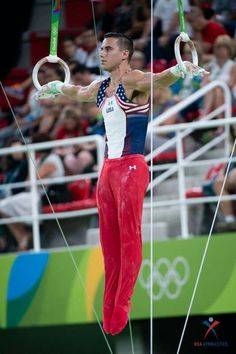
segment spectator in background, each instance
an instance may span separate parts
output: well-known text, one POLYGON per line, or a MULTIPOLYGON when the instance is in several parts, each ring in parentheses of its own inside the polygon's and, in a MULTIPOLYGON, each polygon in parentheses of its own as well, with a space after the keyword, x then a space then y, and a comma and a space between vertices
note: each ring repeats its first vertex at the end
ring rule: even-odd
POLYGON ((81 110, 75 107, 71 106, 66 106, 61 113, 61 117, 59 119, 61 123, 59 126, 55 136, 55 139, 67 139, 82 136, 84 135, 83 125, 81 119, 81 110))
MULTIPOLYGON (((17 126, 18 124, 25 137, 30 138, 33 133, 37 131, 44 133, 50 132, 56 120, 57 115, 59 107, 59 103, 63 98, 59 100, 44 100, 40 101, 36 100, 34 96, 37 91, 32 82, 31 87, 29 91, 27 101, 24 105, 17 109, 17 117, 16 115, 17 123, 14 120, 11 125, 5 128, 0 131, 0 146, 3 146, 10 137, 20 137, 20 132, 17 126)), ((53 64, 52 66, 45 65, 39 69, 38 78, 40 84, 43 85, 50 80, 63 80, 64 76, 64 72, 62 68, 58 65, 53 64)))
MULTIPOLYGON (((18 152, 16 151, 11 154, 4 156, 1 161, 2 170, 3 178, 1 182, 5 185, 6 184, 11 183, 24 182, 28 175, 28 161, 25 152, 18 152)), ((8 250, 9 244, 9 240, 8 240, 6 227, 4 225, 0 225, 0 253, 8 250)), ((0 189, 0 199, 3 199, 12 195, 15 195, 24 191, 24 187, 20 187, 14 188, 12 187, 8 188, 4 185, 4 189, 0 189)), ((16 148, 23 145, 20 139, 12 139, 8 142, 7 147, 12 147, 16 148)))
MULTIPOLYGON (((97 147, 95 142, 89 142, 91 143, 81 144, 74 147, 74 156, 66 157, 65 164, 70 172, 74 174, 79 173, 90 172, 96 170, 97 158, 97 147)), ((85 128, 86 135, 99 135, 104 136, 105 132, 104 123, 102 114, 98 111, 97 106, 92 103, 82 103, 82 110, 87 119, 86 121, 87 125, 85 128)))
POLYGON ((213 7, 213 0, 193 0, 192 3, 193 6, 197 6, 201 8, 203 12, 204 16, 207 20, 213 19, 215 16, 215 11, 213 7))
POLYGON ((62 58, 65 62, 70 63, 71 61, 75 61, 80 63, 81 58, 80 57, 80 51, 76 44, 75 37, 73 36, 67 36, 63 38, 62 45, 62 58))
MULTIPOLYGON (((169 87, 165 87, 160 90, 155 90, 153 94, 154 95, 153 110, 153 114, 155 118, 156 118, 171 107, 176 104, 176 102, 174 98, 170 88, 169 87)), ((172 138, 175 134, 174 132, 171 132, 167 133, 154 133, 153 136, 153 148, 155 149, 157 148, 167 141, 172 138)), ((175 114, 170 117, 160 124, 160 126, 164 125, 168 125, 175 124, 178 122, 178 118, 177 114, 175 114)), ((146 138, 145 145, 145 149, 148 154, 150 152, 151 142, 151 134, 152 133, 148 132, 146 138)), ((170 147, 165 151, 170 151, 175 150, 175 146, 174 145, 170 147)))
POLYGON ((96 18, 95 24, 93 20, 89 25, 89 28, 94 28, 94 25, 96 25, 96 30, 98 41, 102 41, 104 34, 111 31, 113 26, 114 20, 114 18, 110 12, 109 14, 106 10, 106 3, 102 1, 93 1, 95 20, 96 18))
POLYGON ((95 74, 92 74, 88 68, 85 65, 77 63, 73 68, 71 71, 71 80, 72 84, 85 86, 89 85, 92 81, 98 78, 99 76, 95 74))
POLYGON ((77 36, 75 40, 78 48, 77 52, 79 56, 79 60, 78 61, 82 64, 83 64, 89 69, 91 73, 99 75, 100 73, 100 64, 99 51, 101 46, 101 42, 100 41, 96 42, 96 37, 94 33, 93 29, 88 28, 83 31, 81 35, 77 36))
POLYGON ((213 7, 215 11, 217 21, 221 22, 226 29, 230 36, 233 37, 236 35, 236 1, 234 0, 214 0, 213 3, 213 7))
MULTIPOLYGON (((2 183, 6 184, 9 183, 14 183, 21 182, 25 181, 28 175, 28 162, 26 154, 23 152, 14 151, 12 154, 2 157, 1 163, 4 179, 3 177, 2 183)), ((25 189, 21 187, 13 188, 9 188, 8 190, 5 186, 4 190, 1 189, 0 198, 6 197, 12 195, 22 192, 25 189)), ((23 145, 22 140, 17 138, 13 138, 8 142, 7 147, 11 147, 16 148, 23 145)))
MULTIPOLYGON (((83 173, 88 171, 94 163, 94 159, 91 151, 94 146, 88 143, 86 144, 78 144, 71 146, 57 148, 55 151, 63 158, 64 165, 68 174, 78 174, 83 173)), ((83 122, 81 119, 81 111, 74 106, 68 106, 63 109, 60 118, 61 124, 58 129, 56 136, 56 139, 65 139, 82 136, 84 135, 85 127, 83 127, 83 122)))
MULTIPOLYGON (((221 231, 229 231, 236 230, 236 221, 234 205, 232 201, 222 201, 220 205, 220 207, 224 217, 223 221, 218 225, 218 230, 221 231)), ((228 196, 231 194, 235 194, 236 192, 236 168, 235 163, 233 163, 228 176, 227 179, 223 192, 223 196, 228 196)), ((221 190, 224 178, 225 170, 219 174, 214 183, 214 190, 216 194, 216 195, 220 195, 221 190)), ((227 167, 226 165, 225 168, 227 167)))
MULTIPOLYGON (((174 42, 176 38, 180 31, 179 24, 179 20, 178 5, 176 0, 158 0, 154 6, 153 15, 153 25, 154 29, 159 23, 161 26, 161 33, 158 33, 158 37, 155 38, 154 53, 154 59, 166 59, 169 63, 174 57, 174 42)), ((135 41, 135 48, 141 50, 145 49, 145 53, 147 64, 151 61, 150 55, 150 40, 149 36, 151 31, 151 19, 149 18, 146 22, 141 38, 135 41)), ((189 0, 183 0, 183 7, 186 15, 190 11, 190 7, 189 0)), ((187 31, 190 35, 190 28, 187 27, 187 31)))
MULTIPOLYGON (((30 87, 27 100, 25 104, 15 109, 17 113, 16 118, 19 126, 24 135, 30 135, 32 129, 38 125, 41 118, 43 114, 43 109, 40 103, 34 99, 34 93, 37 91, 33 85, 32 79, 30 79, 30 87)), ((0 146, 4 146, 8 139, 14 136, 19 136, 19 132, 15 121, 13 121, 12 124, 5 128, 0 130, 0 146)), ((40 68, 38 74, 38 78, 39 82, 43 85, 47 82, 46 72, 46 68, 40 68)))
POLYGON ((223 26, 219 23, 215 21, 206 19, 201 8, 196 6, 193 6, 190 11, 188 16, 188 20, 191 26, 192 30, 192 36, 194 40, 200 42, 202 45, 202 49, 203 53, 202 58, 203 63, 206 63, 213 58, 213 48, 215 40, 218 36, 227 34, 227 32, 223 26))
POLYGON ((135 50, 137 51, 134 51, 133 55, 130 62, 130 66, 133 70, 137 69, 138 70, 143 70, 145 67, 145 56, 143 52, 141 51, 135 50))
MULTIPOLYGON (((8 217, 27 216, 31 215, 32 211, 32 197, 30 191, 27 190, 22 192, 5 198, 0 201, 0 213, 1 217, 8 217)), ((37 153, 37 168, 38 170, 37 179, 59 177, 64 177, 64 169, 63 164, 59 156, 54 153, 51 149, 47 149, 49 150, 44 150, 37 153)), ((27 227, 27 222, 23 223, 17 223, 7 224, 7 228, 9 229, 13 236, 17 244, 17 251, 23 251, 29 249, 31 242, 32 237, 30 232, 27 227)), ((40 134, 36 133, 32 139, 32 143, 37 143, 41 142, 50 141, 50 137, 44 134, 40 134)), ((60 198, 60 185, 58 185, 57 198, 60 198)), ((40 202, 40 194, 44 192, 40 190, 38 202, 36 199, 35 203, 40 202)), ((50 197, 50 191, 53 188, 49 187, 46 188, 50 197)), ((63 191, 65 190, 65 186, 63 186, 63 191)), ((52 204, 55 201, 51 200, 52 204)))
POLYGON ((95 35, 92 29, 86 29, 79 35, 75 37, 73 36, 68 36, 64 37, 62 44, 63 56, 62 54, 63 59, 67 62, 70 67, 71 65, 71 71, 79 64, 84 65, 91 73, 96 74, 100 74, 100 62, 98 52, 100 46, 100 42, 97 43, 95 35))
MULTIPOLYGON (((231 231, 236 231, 236 213, 234 201, 229 200, 227 201, 221 201, 220 205, 220 209, 223 215, 223 220, 218 223, 217 226, 218 231, 224 232, 231 231)), ((222 196, 228 196, 232 194, 236 194, 236 163, 232 161, 229 170, 228 175, 224 186, 222 196)), ((219 196, 221 193, 222 186, 225 178, 225 173, 227 168, 227 164, 225 164, 216 177, 211 180, 210 186, 210 190, 208 186, 208 191, 212 191, 211 195, 214 195, 214 193, 219 196)), ((234 127, 231 131, 231 143, 233 143, 236 137, 234 127)), ((233 156, 235 157, 235 153, 233 156)))
POLYGON ((135 0, 137 1, 133 1, 132 8, 133 6, 132 17, 132 21, 131 28, 127 31, 124 33, 133 39, 137 39, 138 38, 142 35, 143 29, 144 26, 146 22, 150 17, 150 1, 148 0, 135 0))
MULTIPOLYGON (((226 35, 218 36, 214 44, 214 56, 212 60, 206 66, 210 73, 209 78, 204 80, 204 85, 214 80, 220 80, 228 85, 232 93, 232 97, 234 102, 236 102, 236 62, 232 59, 235 53, 235 50, 233 42, 230 36, 226 35)), ((221 88, 217 87, 214 90, 207 93, 204 99, 204 104, 201 113, 201 118, 224 103, 224 96, 223 92, 221 88)), ((223 118, 220 115, 219 118, 223 118)))
POLYGON ((72 151, 68 153, 64 156, 64 165, 69 175, 70 174, 75 175, 85 173, 93 172, 93 167, 95 163, 94 156, 93 157, 94 144, 92 143, 85 143, 83 144, 75 145, 72 151))
POLYGON ((98 109, 97 106, 92 103, 83 103, 83 104, 82 108, 86 115, 88 120, 88 125, 86 129, 86 133, 89 135, 92 135, 97 134, 103 136, 104 136, 105 133, 104 122, 102 114, 98 109))
POLYGON ((114 16, 114 28, 113 30, 120 33, 126 33, 132 29, 133 9, 133 0, 123 0, 120 6, 116 8, 114 16))

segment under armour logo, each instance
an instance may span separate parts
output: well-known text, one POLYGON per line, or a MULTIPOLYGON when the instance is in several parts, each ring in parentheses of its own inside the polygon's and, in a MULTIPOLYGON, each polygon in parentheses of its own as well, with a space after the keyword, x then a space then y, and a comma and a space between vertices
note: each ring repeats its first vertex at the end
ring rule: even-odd
POLYGON ((133 170, 132 169, 136 170, 136 165, 131 166, 130 164, 129 169, 129 170, 133 170))

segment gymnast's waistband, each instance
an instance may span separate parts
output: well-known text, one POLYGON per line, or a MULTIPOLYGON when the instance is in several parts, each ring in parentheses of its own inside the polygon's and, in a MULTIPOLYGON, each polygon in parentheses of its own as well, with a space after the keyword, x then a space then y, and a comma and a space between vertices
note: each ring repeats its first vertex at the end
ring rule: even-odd
POLYGON ((132 154, 128 155, 125 155, 121 157, 115 158, 108 159, 110 158, 108 158, 104 159, 104 163, 108 163, 123 162, 129 160, 137 159, 144 160, 144 155, 140 154, 132 154))

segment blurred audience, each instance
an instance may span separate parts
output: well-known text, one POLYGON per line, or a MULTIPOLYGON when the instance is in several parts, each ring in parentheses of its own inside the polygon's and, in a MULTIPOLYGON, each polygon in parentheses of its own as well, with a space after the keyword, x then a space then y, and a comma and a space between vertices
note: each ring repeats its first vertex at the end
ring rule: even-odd
MULTIPOLYGON (((63 159, 64 165, 68 174, 78 174, 87 172, 91 169, 94 164, 94 159, 93 155, 91 151, 94 149, 94 145, 90 143, 85 144, 77 144, 73 146, 63 147, 57 148, 56 151, 63 159)), ((66 106, 63 110, 60 116, 61 125, 59 125, 57 133, 55 139, 66 139, 85 135, 86 123, 81 119, 82 111, 74 106, 66 106)))
POLYGON ((82 113, 80 109, 75 107, 76 106, 66 106, 62 111, 59 118, 59 125, 56 132, 55 137, 55 139, 65 139, 82 136, 84 135, 83 122, 81 121, 81 117, 82 113))
POLYGON ((227 34, 227 32, 223 25, 216 21, 211 19, 209 20, 205 18, 203 11, 200 7, 193 6, 190 11, 188 15, 188 22, 190 23, 192 31, 192 38, 197 41, 201 43, 202 47, 202 59, 203 63, 208 62, 213 56, 213 46, 215 41, 218 36, 227 34))
POLYGON ((144 70, 145 66, 145 56, 143 52, 141 51, 135 50, 133 54, 130 62, 130 66, 133 70, 137 69, 138 70, 144 70))
POLYGON ((150 6, 150 1, 148 0, 135 0, 137 1, 133 1, 132 7, 133 5, 132 18, 132 23, 131 28, 127 31, 124 33, 129 36, 133 39, 137 39, 142 35, 143 29, 143 28, 148 20, 149 20, 151 11, 150 6))
POLYGON ((102 41, 105 33, 112 31, 114 20, 114 18, 111 13, 107 12, 107 8, 106 10, 107 5, 105 2, 101 1, 94 1, 93 3, 94 13, 96 21, 92 20, 88 27, 93 29, 95 25, 96 27, 96 34, 99 41, 102 41))
MULTIPOLYGON (((31 80, 31 86, 29 90, 28 95, 27 101, 24 105, 15 108, 16 112, 16 120, 13 120, 12 124, 0 130, 0 146, 4 146, 5 142, 12 136, 20 136, 19 126, 21 130, 25 137, 29 137, 36 131, 44 133, 49 132, 52 128, 54 123, 56 119, 57 112, 59 108, 59 99, 53 100, 41 100, 39 101, 35 99, 36 88, 33 86, 33 82, 31 80)), ((38 73, 38 79, 40 84, 43 85, 49 81, 58 80, 64 80, 64 72, 60 66, 55 64, 49 66, 45 65, 41 67, 38 73)))
MULTIPOLYGON (((32 212, 32 196, 30 190, 26 189, 25 191, 6 197, 0 201, 0 214, 2 218, 24 216, 30 216, 32 212)), ((64 169, 63 164, 59 156, 50 149, 37 152, 37 174, 36 178, 39 179, 57 177, 64 177, 64 169)), ((32 239, 31 231, 29 229, 26 222, 9 223, 6 226, 10 231, 14 238, 16 243, 16 251, 24 251, 30 248, 32 239)), ((38 133, 32 136, 32 144, 41 142, 50 141, 50 137, 45 134, 40 134, 38 133)), ((59 200, 61 191, 65 192, 65 187, 61 190, 58 184, 58 188, 54 189, 54 194, 59 200)), ((45 198, 43 191, 39 186, 38 200, 38 204, 40 204, 40 200, 45 198)), ((51 202, 53 203, 52 196, 50 193, 52 186, 46 186, 46 190, 48 191, 51 202)))
POLYGON ((133 0, 122 0, 121 5, 116 8, 114 15, 114 21, 113 25, 114 27, 114 31, 116 31, 122 33, 126 33, 132 29, 133 7, 133 0))
POLYGON ((83 64, 75 63, 71 71, 71 82, 76 85, 88 86, 92 81, 99 78, 100 76, 91 73, 89 69, 84 65, 83 64))
MULTIPOLYGON (((6 186, 6 184, 13 184, 19 182, 24 182, 28 175, 28 162, 26 154, 22 152, 15 151, 12 154, 3 156, 1 160, 1 169, 2 175, 1 182, 3 188, 0 188, 0 200, 13 195, 23 192, 24 188, 22 187, 14 187, 6 186)), ((9 241, 7 229, 5 225, 0 225, 0 253, 5 252, 9 249, 9 241)), ((20 139, 15 138, 10 140, 7 145, 7 147, 12 147, 16 148, 23 145, 20 139)))
POLYGON ((101 46, 101 42, 97 40, 93 29, 87 28, 89 29, 86 29, 79 35, 75 38, 76 43, 78 47, 79 60, 78 61, 82 64, 86 65, 86 66, 90 71, 92 73, 99 75, 100 73, 100 62, 99 51, 101 46))
MULTIPOLYGON (((171 90, 169 89, 171 88, 163 88, 160 90, 155 90, 153 94, 154 95, 153 100, 154 98, 153 107, 153 113, 154 117, 157 117, 168 109, 176 104, 176 100, 175 100, 171 90)), ((175 132, 171 131, 173 132, 163 133, 154 133, 153 136, 153 148, 155 149, 157 148, 170 139, 175 135, 175 132)), ((178 123, 178 115, 174 114, 166 120, 164 122, 160 123, 160 126, 174 124, 178 123)), ((148 131, 145 144, 145 148, 146 152, 150 153, 151 143, 151 133, 149 132, 148 131)), ((175 146, 174 145, 170 147, 165 151, 171 151, 175 150, 175 146)))
MULTIPOLYGON (((0 181, 4 184, 21 182, 25 181, 28 175, 28 160, 26 154, 22 152, 15 151, 9 155, 5 155, 1 160, 2 180, 0 181)), ((4 189, 0 189, 0 197, 1 199, 8 196, 16 194, 21 192, 25 189, 21 187, 12 188, 8 188, 4 187, 4 189)), ((11 147, 16 148, 23 145, 21 139, 16 138, 12 138, 5 147, 11 147)))
POLYGON ((79 62, 80 64, 80 51, 78 47, 74 36, 65 36, 62 41, 62 59, 68 63, 70 63, 73 61, 79 62))
MULTIPOLYGON (((218 223, 217 229, 220 231, 231 231, 236 230, 236 221, 235 206, 233 201, 221 201, 220 206, 221 211, 223 215, 223 220, 218 223)), ((224 196, 228 196, 231 194, 236 194, 236 164, 232 163, 230 167, 229 173, 224 187, 222 195, 224 196)), ((226 164, 225 166, 213 182, 213 189, 216 195, 220 195, 223 183, 225 177, 225 173, 227 166, 226 164)))
POLYGON ((231 37, 235 37, 236 33, 236 4, 235 0, 214 0, 213 3, 213 7, 215 11, 217 21, 221 22, 226 29, 228 33, 231 37))
MULTIPOLYGON (((214 44, 213 49, 214 56, 210 62, 205 66, 210 73, 211 74, 204 80, 203 84, 206 84, 214 80, 218 80, 227 84, 231 90, 233 102, 236 103, 236 63, 233 59, 235 52, 234 44, 232 38, 227 35, 218 36, 214 44)), ((223 90, 219 86, 212 91, 208 92, 205 97, 203 107, 201 113, 201 118, 224 103, 224 94, 223 90)), ((219 118, 223 118, 223 112, 219 117, 219 118)))
MULTIPOLYGON (((178 5, 175 0, 158 0, 154 6, 153 15, 153 26, 155 35, 154 38, 154 47, 153 49, 154 59, 165 59, 170 62, 174 57, 174 42, 176 38, 180 31, 179 24, 179 20, 178 5), (155 30, 157 26, 159 26, 158 30, 155 30)), ((151 21, 150 16, 146 21, 141 37, 135 41, 135 47, 140 50, 144 50, 147 61, 147 65, 150 61, 150 43, 151 21)), ((188 0, 183 0, 183 8, 186 15, 190 10, 190 5, 188 0)), ((188 26, 188 33, 190 32, 190 28, 188 26)))
MULTIPOLYGON (((220 205, 220 209, 223 216, 223 220, 219 220, 217 224, 217 229, 219 232, 236 231, 236 213, 235 202, 231 200, 227 201, 221 201, 220 205)), ((228 196, 232 194, 236 194, 236 163, 232 161, 229 167, 227 179, 226 179, 222 193, 223 196, 228 196)), ((210 185, 210 191, 212 191, 212 195, 220 195, 223 185, 227 168, 227 164, 223 164, 218 174, 211 180, 210 185)), ((236 137, 236 131, 234 125, 231 129, 231 147, 234 142, 236 137)), ((235 152, 232 156, 235 157, 235 152)), ((208 189, 209 191, 209 186, 208 189)))

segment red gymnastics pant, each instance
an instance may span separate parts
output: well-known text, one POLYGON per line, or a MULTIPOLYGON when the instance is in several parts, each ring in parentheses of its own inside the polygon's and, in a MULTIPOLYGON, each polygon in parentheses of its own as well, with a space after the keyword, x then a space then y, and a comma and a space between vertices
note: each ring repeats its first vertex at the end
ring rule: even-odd
POLYGON ((103 325, 105 332, 114 335, 120 332, 127 324, 130 307, 130 301, 139 272, 142 260, 142 246, 141 231, 143 200, 149 181, 149 171, 143 155, 135 154, 118 158, 105 160, 98 183, 97 194, 98 209, 99 211, 100 235, 101 244, 104 258, 105 272, 105 282, 103 312, 103 325))

